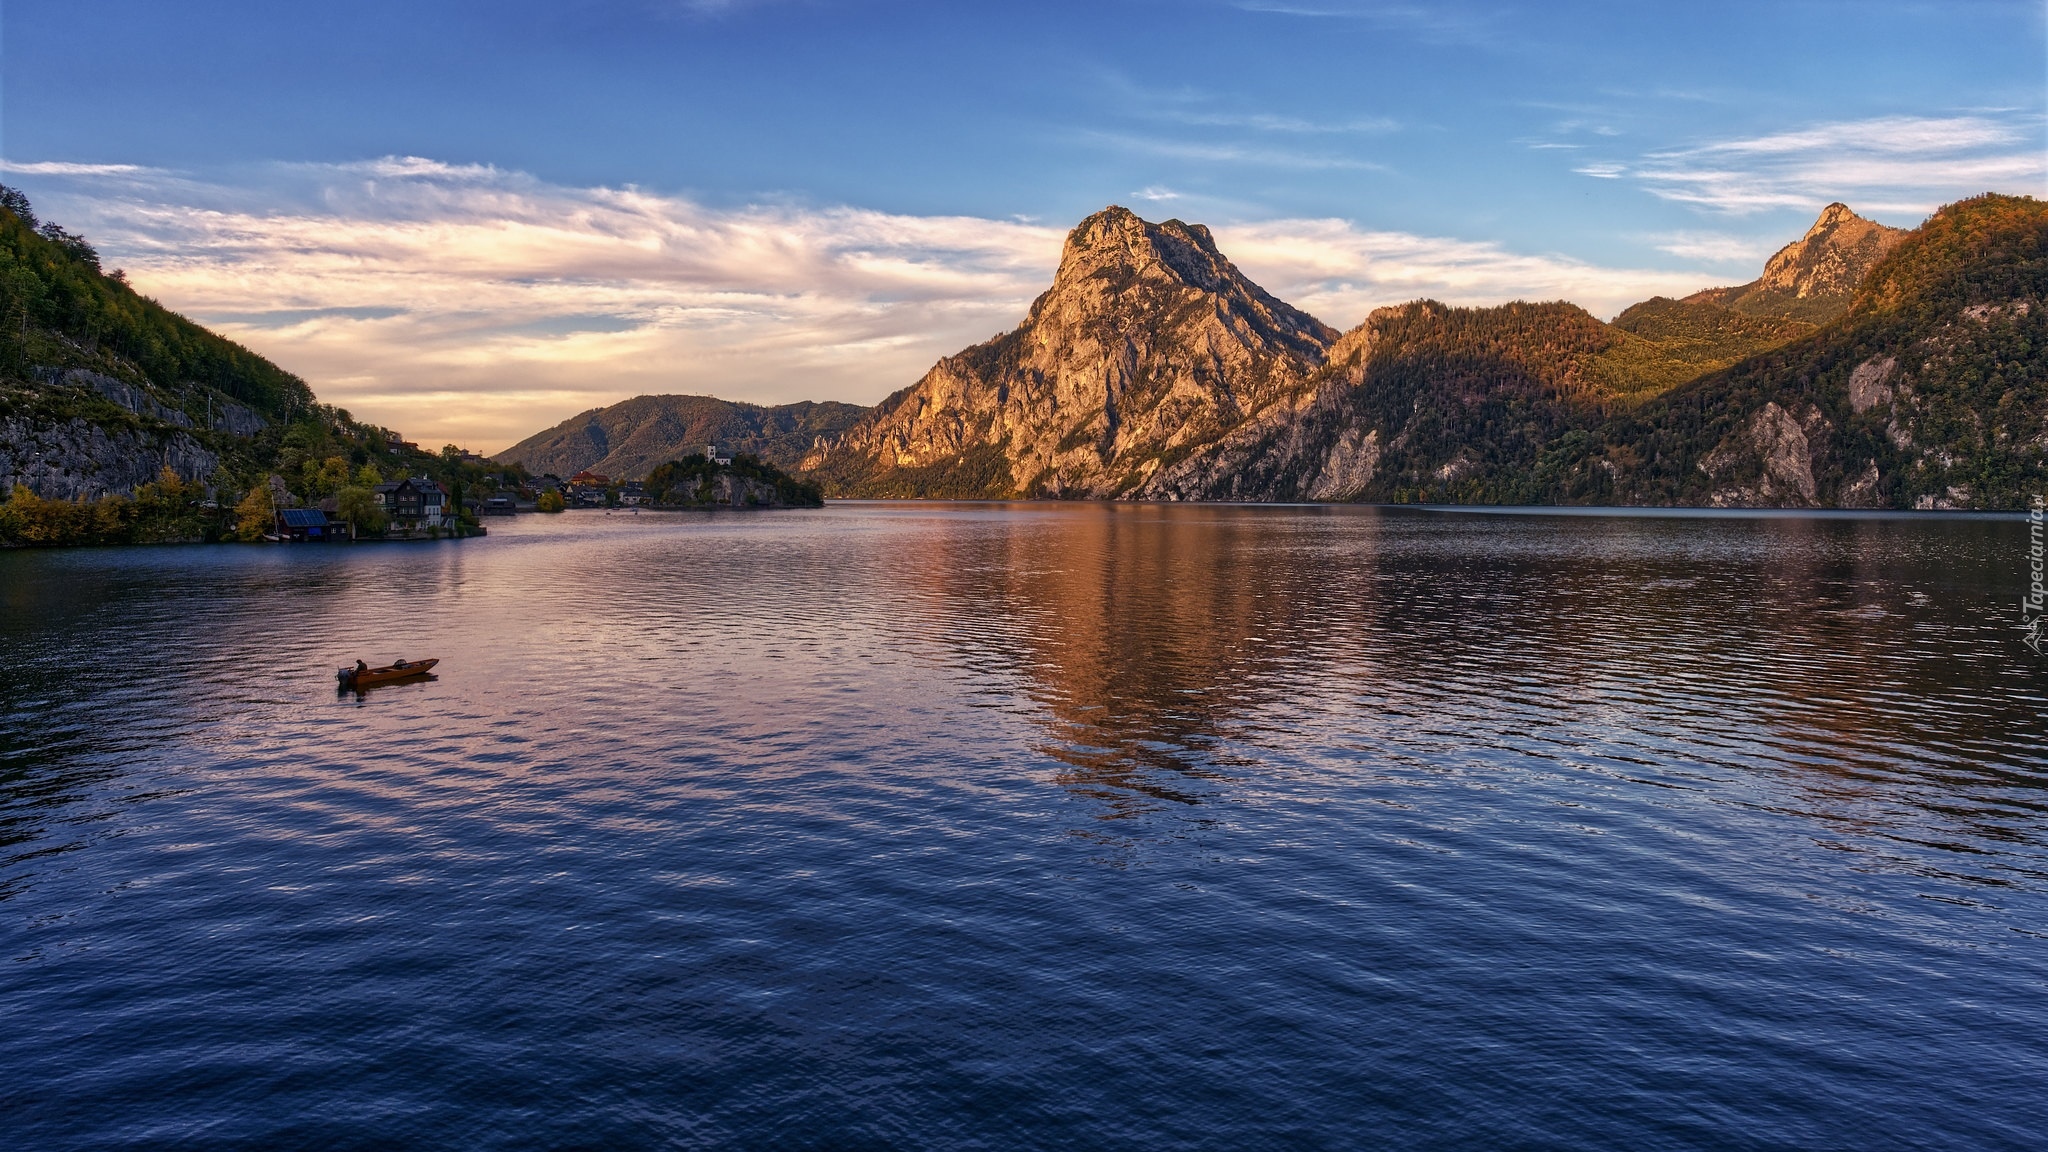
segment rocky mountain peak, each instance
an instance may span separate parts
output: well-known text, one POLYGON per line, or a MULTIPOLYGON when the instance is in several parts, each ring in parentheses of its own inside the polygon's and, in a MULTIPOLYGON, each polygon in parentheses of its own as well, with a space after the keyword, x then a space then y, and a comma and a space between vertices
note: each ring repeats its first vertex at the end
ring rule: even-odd
POLYGON ((1816 234, 1835 227, 1848 220, 1862 220, 1843 202, 1834 202, 1825 207, 1806 235, 1809 239, 1816 234))
POLYGON ((1155 224, 1113 205, 1084 219, 1067 237, 1054 281, 1017 329, 940 361, 917 385, 890 398, 840 440, 805 459, 843 489, 889 493, 900 483, 928 493, 1110 495, 1130 491, 1170 459, 1305 391, 1337 332, 1254 284, 1221 253, 1209 228, 1173 220, 1155 224))
POLYGON ((1035 302, 1026 326, 1068 327, 1110 317, 1120 326, 1134 321, 1149 327, 1195 303, 1212 298, 1217 310, 1254 343, 1278 345, 1297 355, 1317 359, 1337 334, 1309 315, 1282 302, 1248 279, 1218 248, 1209 227, 1175 219, 1153 224, 1114 204, 1084 219, 1067 237, 1052 288, 1035 302))
POLYGON ((1784 247, 1770 258, 1760 278, 1745 285, 1710 289, 1686 298, 1685 302, 1719 305, 1747 315, 1815 324, 1826 323, 1844 313, 1862 281, 1908 232, 1862 218, 1843 203, 1828 204, 1802 238, 1784 247))
POLYGON ((1903 229, 1889 228, 1859 216, 1840 202, 1828 205, 1801 239, 1780 250, 1767 263, 1758 285, 1765 290, 1788 293, 1798 300, 1822 297, 1845 297, 1852 294, 1865 275, 1907 234, 1903 229))
POLYGON ((1054 284, 1120 269, 1139 276, 1152 272, 1210 291, 1219 290, 1235 270, 1218 250, 1207 226, 1186 224, 1176 219, 1152 225, 1123 207, 1113 205, 1083 220, 1068 236, 1054 284))

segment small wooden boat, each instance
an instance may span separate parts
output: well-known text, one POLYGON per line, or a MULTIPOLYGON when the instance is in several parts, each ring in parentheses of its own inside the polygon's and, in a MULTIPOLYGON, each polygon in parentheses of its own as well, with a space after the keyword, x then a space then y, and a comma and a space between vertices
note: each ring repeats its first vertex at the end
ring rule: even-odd
POLYGON ((345 668, 337 670, 337 681, 342 689, 357 689, 406 679, 427 674, 438 662, 437 657, 416 661, 399 660, 388 666, 372 668, 345 668))

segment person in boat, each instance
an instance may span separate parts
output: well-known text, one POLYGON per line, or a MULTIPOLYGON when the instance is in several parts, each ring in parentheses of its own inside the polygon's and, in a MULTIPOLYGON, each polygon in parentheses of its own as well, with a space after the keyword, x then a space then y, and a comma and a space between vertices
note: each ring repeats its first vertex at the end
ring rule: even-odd
POLYGON ((358 674, 365 673, 369 671, 367 664, 363 660, 359 659, 356 663, 354 671, 358 674))
POLYGON ((406 659, 401 658, 396 660, 391 666, 395 669, 401 669, 408 666, 406 659))

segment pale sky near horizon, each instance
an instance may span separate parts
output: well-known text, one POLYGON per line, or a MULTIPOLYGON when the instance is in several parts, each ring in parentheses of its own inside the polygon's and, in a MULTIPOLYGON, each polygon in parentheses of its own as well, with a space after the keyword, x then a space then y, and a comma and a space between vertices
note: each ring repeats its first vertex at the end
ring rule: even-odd
POLYGON ((304 375, 322 398, 422 440, 493 451, 582 410, 645 392, 695 392, 766 403, 825 398, 870 403, 914 381, 934 359, 1013 326, 1050 277, 1065 229, 1108 203, 1212 225, 1226 254, 1271 291, 1343 329, 1377 306, 1428 295, 1460 304, 1567 298, 1604 317, 1641 298, 1745 280, 1832 199, 1886 223, 1911 226, 1940 204, 1985 190, 2048 196, 2048 23, 2041 3, 1377 3, 1358 0, 1106 0, 1009 6, 852 0, 375 0, 315 6, 236 0, 7 0, 0 21, 0 179, 27 192, 40 214, 83 232, 144 291, 304 375))

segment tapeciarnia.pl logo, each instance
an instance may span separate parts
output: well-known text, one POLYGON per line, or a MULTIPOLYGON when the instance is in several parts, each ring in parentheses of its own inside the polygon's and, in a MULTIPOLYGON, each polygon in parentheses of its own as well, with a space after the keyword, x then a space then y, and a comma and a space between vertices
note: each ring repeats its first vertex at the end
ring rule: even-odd
POLYGON ((2029 558, 2031 580, 2028 591, 2021 601, 2023 642, 2038 655, 2043 653, 2044 610, 2048 610, 2048 588, 2044 588, 2044 515, 2048 515, 2048 506, 2041 495, 2031 497, 2029 513, 2030 537, 2029 558))

